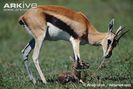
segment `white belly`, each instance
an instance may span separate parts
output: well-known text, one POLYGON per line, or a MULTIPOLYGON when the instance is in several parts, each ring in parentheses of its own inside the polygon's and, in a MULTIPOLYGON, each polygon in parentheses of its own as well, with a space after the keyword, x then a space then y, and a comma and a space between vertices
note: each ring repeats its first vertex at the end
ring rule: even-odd
MULTIPOLYGON (((50 28, 47 29, 46 40, 64 40, 68 41, 70 39, 70 35, 66 32, 59 28, 55 26, 50 23, 47 23, 47 26, 50 28)), ((64 29, 65 29, 65 28, 64 27, 64 29)))

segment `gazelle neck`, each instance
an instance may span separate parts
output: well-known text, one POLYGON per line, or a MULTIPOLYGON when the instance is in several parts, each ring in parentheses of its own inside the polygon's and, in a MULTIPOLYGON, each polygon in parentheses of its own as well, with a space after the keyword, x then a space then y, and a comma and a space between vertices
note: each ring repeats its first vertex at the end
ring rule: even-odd
POLYGON ((107 34, 108 33, 99 32, 92 26, 94 25, 89 24, 88 29, 88 38, 89 44, 96 45, 101 45, 102 40, 104 39, 107 34))

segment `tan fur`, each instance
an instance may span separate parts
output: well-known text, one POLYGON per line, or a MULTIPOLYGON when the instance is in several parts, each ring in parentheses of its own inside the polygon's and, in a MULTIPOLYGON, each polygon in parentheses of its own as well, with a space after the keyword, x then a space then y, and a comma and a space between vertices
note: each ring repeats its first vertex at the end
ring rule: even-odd
POLYGON ((92 32, 93 30, 96 31, 94 27, 92 26, 91 25, 89 21, 87 19, 84 14, 80 12, 76 12, 70 9, 64 8, 66 7, 58 6, 54 6, 50 5, 52 6, 39 6, 36 8, 32 8, 27 11, 23 16, 21 16, 19 20, 24 20, 24 23, 25 21, 28 25, 30 29, 31 28, 34 35, 37 36, 40 34, 40 31, 41 30, 47 30, 43 28, 45 27, 44 26, 46 25, 45 14, 43 13, 47 13, 56 17, 60 19, 66 23, 71 26, 71 27, 74 31, 75 32, 80 36, 78 37, 83 37, 85 34, 86 40, 87 38, 88 33, 87 35, 88 30, 91 30, 88 32, 92 32), (39 29, 41 29, 38 31, 36 31, 38 28, 39 29), (34 30, 32 29, 36 29, 34 30))

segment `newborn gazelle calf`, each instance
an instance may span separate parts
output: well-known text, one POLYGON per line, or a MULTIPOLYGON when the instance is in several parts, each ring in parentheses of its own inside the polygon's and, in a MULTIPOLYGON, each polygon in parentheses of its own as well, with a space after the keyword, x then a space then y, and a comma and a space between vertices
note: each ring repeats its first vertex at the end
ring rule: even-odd
POLYGON ((69 82, 75 82, 73 83, 77 82, 75 83, 80 83, 84 84, 85 80, 84 80, 86 76, 83 76, 82 73, 84 70, 81 69, 88 69, 89 68, 89 64, 82 62, 76 61, 78 62, 73 62, 72 69, 72 71, 68 72, 64 72, 60 74, 59 74, 58 78, 58 82, 62 84, 65 84, 69 82))
POLYGON ((31 81, 32 79, 33 83, 36 83, 36 81, 34 77, 33 78, 32 73, 30 70, 28 66, 28 56, 32 49, 34 49, 33 52, 32 58, 36 68, 38 72, 43 83, 47 83, 46 79, 40 67, 39 62, 39 56, 41 47, 44 40, 53 40, 51 41, 62 40, 69 41, 72 45, 73 52, 74 54, 74 61, 77 62, 80 60, 80 52, 79 47, 80 49, 80 44, 88 44, 96 46, 101 45, 103 49, 103 57, 108 58, 112 55, 112 51, 113 49, 117 44, 119 40, 125 33, 124 31, 123 33, 123 27, 120 26, 116 32, 113 32, 114 18, 109 24, 108 31, 104 33, 102 32, 98 32, 95 28, 83 13, 74 11, 70 9, 60 6, 49 5, 47 6, 37 6, 39 7, 29 9, 26 13, 19 18, 19 23, 24 26, 26 30, 32 37, 33 38, 26 46, 22 51, 22 54, 25 66, 30 79, 31 81))

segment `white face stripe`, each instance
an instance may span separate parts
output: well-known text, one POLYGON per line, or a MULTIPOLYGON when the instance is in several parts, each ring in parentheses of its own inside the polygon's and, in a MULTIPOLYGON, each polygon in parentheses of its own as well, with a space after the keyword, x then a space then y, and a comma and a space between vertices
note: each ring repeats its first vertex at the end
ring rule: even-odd
MULTIPOLYGON (((66 32, 59 28, 48 22, 47 23, 48 29, 46 30, 48 30, 46 35, 46 39, 49 40, 64 40, 69 41, 70 36, 69 33, 66 32)), ((65 29, 65 28, 64 27, 64 29, 65 29)))

